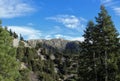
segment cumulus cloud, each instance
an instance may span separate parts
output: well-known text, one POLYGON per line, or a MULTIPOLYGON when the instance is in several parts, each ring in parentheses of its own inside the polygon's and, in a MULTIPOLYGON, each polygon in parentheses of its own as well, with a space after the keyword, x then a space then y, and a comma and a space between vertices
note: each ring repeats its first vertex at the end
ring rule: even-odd
POLYGON ((28 3, 23 1, 26 1, 24 0, 0 0, 0 18, 12 18, 22 16, 32 12, 36 10, 28 3))
POLYGON ((39 39, 41 35, 41 31, 28 27, 22 26, 8 26, 8 29, 10 29, 15 32, 19 35, 22 34, 22 36, 26 39, 39 39))
POLYGON ((75 28, 83 26, 83 23, 87 20, 81 17, 79 18, 73 15, 56 15, 58 16, 50 17, 45 18, 48 20, 55 20, 57 22, 61 23, 66 27, 73 29, 75 29, 75 28))

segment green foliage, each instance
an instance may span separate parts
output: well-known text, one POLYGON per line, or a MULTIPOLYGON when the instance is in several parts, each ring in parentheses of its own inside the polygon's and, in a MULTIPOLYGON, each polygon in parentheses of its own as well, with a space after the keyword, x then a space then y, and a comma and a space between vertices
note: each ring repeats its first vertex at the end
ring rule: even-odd
POLYGON ((37 49, 42 48, 43 44, 41 43, 37 43, 35 49, 39 50, 37 49))
POLYGON ((67 55, 74 54, 79 54, 81 50, 80 47, 80 43, 76 43, 74 40, 74 42, 70 41, 72 42, 67 43, 66 48, 65 46, 64 54, 69 54, 67 55))
POLYGON ((19 41, 19 46, 24 48, 24 44, 25 46, 24 42, 25 41, 19 41))
POLYGON ((16 49, 12 47, 12 38, 9 33, 6 29, 2 28, 2 25, 0 28, 0 81, 16 81, 17 78, 19 78, 19 65, 17 61, 16 60, 16 49))
POLYGON ((117 71, 118 73, 118 69, 117 60, 119 55, 118 46, 119 43, 118 34, 114 26, 110 16, 108 14, 104 6, 101 6, 101 11, 102 12, 98 13, 98 17, 96 17, 96 22, 97 22, 94 26, 94 24, 91 20, 88 24, 84 35, 85 40, 82 45, 82 49, 80 57, 81 58, 83 59, 80 59, 79 76, 80 77, 79 80, 88 81, 119 81, 115 78, 118 76, 117 71), (89 77, 86 77, 87 76, 89 77))
POLYGON ((24 53, 24 48, 20 47, 17 48, 17 53, 16 58, 20 60, 18 61, 23 61, 24 53))
POLYGON ((6 26, 5 29, 9 32, 10 36, 15 37, 13 38, 18 38, 18 36, 16 32, 12 32, 11 28, 9 31, 6 26))
POLYGON ((0 19, 0 27, 2 27, 2 21, 0 19))
POLYGON ((29 74, 30 73, 28 69, 22 69, 24 70, 20 70, 20 74, 21 76, 19 81, 30 81, 29 74))
POLYGON ((18 36, 14 31, 13 36, 14 38, 18 38, 18 36))

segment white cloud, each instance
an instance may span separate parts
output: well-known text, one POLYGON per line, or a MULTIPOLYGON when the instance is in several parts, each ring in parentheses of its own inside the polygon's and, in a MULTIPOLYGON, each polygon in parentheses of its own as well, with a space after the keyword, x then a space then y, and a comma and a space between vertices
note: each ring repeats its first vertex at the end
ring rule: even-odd
POLYGON ((101 4, 103 4, 108 7, 112 8, 112 9, 115 13, 116 15, 120 16, 120 7, 119 6, 115 6, 119 4, 120 4, 120 1, 118 0, 100 0, 101 2, 101 4))
POLYGON ((77 40, 83 42, 84 41, 84 37, 74 37, 70 39, 74 41, 77 40))
POLYGON ((26 24, 29 26, 33 26, 35 24, 31 23, 26 24))
POLYGON ((19 36, 21 34, 24 38, 25 39, 27 40, 32 39, 39 39, 43 38, 48 40, 54 38, 58 38, 56 39, 61 38, 68 40, 75 41, 84 41, 84 38, 82 37, 74 37, 60 34, 52 34, 54 35, 51 34, 45 35, 40 31, 36 29, 30 27, 22 26, 8 26, 8 29, 10 29, 14 32, 16 32, 19 36))
POLYGON ((45 39, 50 40, 48 39, 52 39, 52 36, 51 35, 47 35, 46 37, 45 35, 45 39))
POLYGON ((112 2, 112 0, 101 0, 101 3, 107 3, 112 2))
POLYGON ((115 11, 116 15, 119 15, 120 17, 120 7, 114 7, 113 10, 115 11))
POLYGON ((26 15, 29 13, 33 12, 35 10, 29 3, 23 2, 26 0, 0 0, 0 18, 12 18, 26 15))
POLYGON ((69 36, 58 34, 53 36, 58 39, 59 38, 61 38, 73 41, 82 41, 80 42, 84 41, 84 37, 75 37, 69 36))
POLYGON ((59 38, 65 38, 65 36, 60 34, 55 35, 53 36, 58 39, 59 38))
POLYGON ((75 29, 84 25, 82 24, 87 20, 81 17, 79 18, 73 15, 58 15, 56 16, 52 17, 48 17, 45 19, 55 20, 57 22, 61 23, 66 27, 73 29, 75 29))
POLYGON ((12 29, 11 30, 16 32, 18 35, 22 34, 22 36, 26 39, 39 39, 41 35, 41 31, 28 27, 22 26, 8 26, 8 29, 12 29))
POLYGON ((111 7, 115 6, 115 5, 120 3, 120 1, 118 0, 100 0, 102 5, 103 4, 106 6, 111 7))

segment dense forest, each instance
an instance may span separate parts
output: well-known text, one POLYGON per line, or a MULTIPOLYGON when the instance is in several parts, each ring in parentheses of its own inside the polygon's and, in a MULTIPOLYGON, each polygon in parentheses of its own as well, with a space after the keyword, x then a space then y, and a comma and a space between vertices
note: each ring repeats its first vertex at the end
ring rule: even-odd
POLYGON ((119 34, 115 27, 110 15, 108 13, 104 6, 103 5, 100 7, 100 11, 95 19, 96 22, 90 21, 88 23, 86 27, 86 29, 83 36, 85 40, 83 42, 77 41, 72 41, 57 39, 59 40, 47 40, 49 41, 44 40, 44 42, 38 42, 33 46, 30 42, 29 40, 24 40, 24 39, 21 34, 19 37, 16 33, 18 32, 13 32, 12 30, 8 30, 7 27, 3 27, 2 25, 2 21, 0 21, 0 81, 120 81, 120 41, 119 34), (57 45, 53 42, 60 41, 62 45, 62 47, 54 46, 57 45), (18 45, 14 45, 14 40, 18 40, 18 45), (53 44, 49 44, 49 43, 53 43, 53 44))

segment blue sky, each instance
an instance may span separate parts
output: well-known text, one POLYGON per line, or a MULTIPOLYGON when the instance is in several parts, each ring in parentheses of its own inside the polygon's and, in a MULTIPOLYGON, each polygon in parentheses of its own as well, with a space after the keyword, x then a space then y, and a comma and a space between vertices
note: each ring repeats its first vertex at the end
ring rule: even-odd
POLYGON ((9 29, 11 29, 19 34, 21 33, 25 39, 45 39, 58 38, 62 38, 70 40, 78 40, 82 41, 84 39, 82 36, 86 27, 87 22, 90 20, 96 21, 94 20, 95 16, 98 16, 98 12, 100 11, 100 5, 103 4, 107 7, 106 8, 111 16, 115 26, 119 33, 120 33, 120 1, 118 0, 0 0, 0 18, 3 22, 3 26, 8 26, 9 29))

